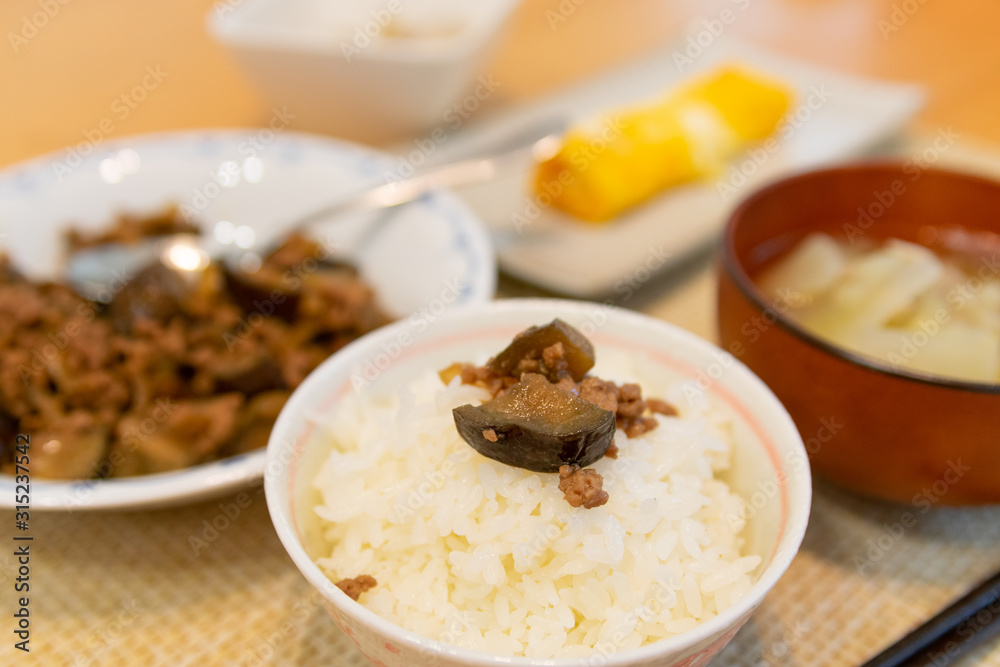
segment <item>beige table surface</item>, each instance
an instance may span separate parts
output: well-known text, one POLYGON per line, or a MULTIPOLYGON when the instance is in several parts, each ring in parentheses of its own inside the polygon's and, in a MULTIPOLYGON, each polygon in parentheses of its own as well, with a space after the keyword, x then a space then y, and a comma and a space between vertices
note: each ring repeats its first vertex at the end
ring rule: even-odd
MULTIPOLYGON (((158 512, 33 514, 32 654, 14 652, 8 622, 0 623, 0 665, 363 665, 322 609, 276 540, 259 487, 249 487, 250 503, 207 548, 196 552, 190 543, 234 498, 158 512)), ((0 166, 78 142, 148 65, 160 65, 171 75, 152 97, 115 128, 112 136, 175 128, 258 125, 266 120, 268 109, 223 50, 204 35, 203 18, 213 5, 209 0, 154 1, 65 0, 44 27, 15 49, 11 39, 46 0, 4 0, 0 7, 5 44, 0 47, 0 166)), ((863 500, 819 482, 807 540, 797 560, 752 620, 713 665, 855 665, 1000 566, 1000 507, 971 510, 932 509, 861 572, 857 564, 908 508, 863 500)), ((954 127, 964 139, 941 162, 1000 175, 1000 159, 975 138, 1000 145, 1000 40, 996 39, 1000 5, 992 0, 741 0, 748 8, 730 28, 733 35, 785 53, 852 72, 924 83, 931 95, 913 136, 927 136, 937 128, 954 127)), ((683 24, 715 18, 733 0, 526 0, 491 70, 512 83, 494 103, 521 101, 645 52, 676 36, 683 24), (548 12, 564 12, 567 20, 551 28, 548 12)), ((706 253, 671 275, 651 281, 624 307, 637 308, 714 339, 712 256, 706 253)), ((11 619, 16 564, 8 549, 0 550, 0 617, 11 619)), ((962 665, 1000 665, 1000 644, 994 642, 973 653, 962 665)), ((501 296, 537 295, 535 288, 504 280, 501 296)), ((0 539, 9 539, 13 515, 0 511, 0 539)), ((907 155, 921 147, 919 137, 895 149, 907 155)))

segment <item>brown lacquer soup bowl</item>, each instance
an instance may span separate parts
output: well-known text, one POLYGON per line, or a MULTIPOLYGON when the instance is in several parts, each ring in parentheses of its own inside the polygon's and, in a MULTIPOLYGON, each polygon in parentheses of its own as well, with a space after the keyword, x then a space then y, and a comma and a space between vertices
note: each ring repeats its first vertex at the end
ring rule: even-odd
POLYGON ((769 185, 744 200, 729 219, 719 271, 719 322, 722 347, 733 353, 768 384, 790 412, 806 444, 815 472, 846 487, 874 496, 923 506, 1000 503, 1000 385, 968 382, 901 369, 831 344, 793 322, 781 300, 772 300, 756 285, 760 275, 811 233, 823 232, 842 242, 871 243, 894 237, 943 251, 975 255, 977 270, 968 287, 975 291, 978 281, 1000 276, 1000 183, 967 174, 925 168, 911 162, 857 164, 799 174, 769 185))

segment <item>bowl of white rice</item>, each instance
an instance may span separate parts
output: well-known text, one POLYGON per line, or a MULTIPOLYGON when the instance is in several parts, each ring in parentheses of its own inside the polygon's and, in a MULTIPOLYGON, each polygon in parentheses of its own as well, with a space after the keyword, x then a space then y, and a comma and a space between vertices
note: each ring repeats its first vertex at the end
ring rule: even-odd
POLYGON ((286 551, 321 596, 334 621, 375 666, 471 665, 704 665, 735 635, 790 564, 801 543, 809 515, 811 488, 807 455, 793 421, 767 387, 731 355, 671 324, 602 304, 536 299, 494 302, 441 314, 422 313, 358 339, 325 362, 296 390, 279 417, 269 441, 265 488, 271 517, 286 551), (592 508, 570 506, 559 487, 560 474, 533 472, 482 456, 458 435, 452 409, 489 400, 488 391, 455 378, 446 384, 437 373, 457 361, 482 364, 507 346, 518 332, 560 318, 589 338, 597 355, 591 374, 618 383, 639 383, 646 396, 658 396, 676 407, 676 415, 656 414, 656 427, 634 438, 616 431, 617 458, 606 456, 588 466, 602 476, 608 502, 592 508), (336 583, 351 579, 373 582, 351 598, 336 583))

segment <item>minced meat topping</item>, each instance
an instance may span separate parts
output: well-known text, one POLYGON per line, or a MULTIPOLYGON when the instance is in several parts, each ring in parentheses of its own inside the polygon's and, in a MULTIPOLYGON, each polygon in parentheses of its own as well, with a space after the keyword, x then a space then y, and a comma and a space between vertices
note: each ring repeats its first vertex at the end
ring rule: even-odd
POLYGON ((572 507, 582 507, 590 509, 606 504, 609 499, 608 493, 603 490, 603 477, 596 471, 590 468, 581 469, 577 466, 563 465, 559 471, 560 480, 559 488, 564 494, 567 501, 572 507))
POLYGON ((377 582, 375 578, 369 575, 363 574, 353 578, 342 579, 334 584, 339 588, 349 597, 356 602, 359 599, 360 595, 376 586, 377 582))

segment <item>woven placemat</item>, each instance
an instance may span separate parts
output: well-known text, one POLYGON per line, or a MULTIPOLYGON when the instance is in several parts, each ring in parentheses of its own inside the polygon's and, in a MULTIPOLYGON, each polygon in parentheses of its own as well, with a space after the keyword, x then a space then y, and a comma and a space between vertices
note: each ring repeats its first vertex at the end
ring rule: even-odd
MULTIPOLYGON (((13 618, 17 596, 13 590, 17 567, 12 548, 0 548, 0 633, 0 665, 174 665, 360 667, 366 664, 320 607, 317 598, 286 555, 271 526, 263 493, 257 485, 231 497, 177 509, 134 513, 34 513, 30 605, 32 631, 29 655, 14 649, 13 618)), ((915 524, 899 530, 902 515, 914 508, 866 500, 818 482, 808 534, 800 554, 753 618, 712 664, 721 667, 855 665, 874 654, 1000 566, 1000 507, 977 509, 932 508, 917 515, 915 524)), ((704 258, 671 277, 657 282, 626 305, 680 324, 710 339, 714 337, 714 284, 712 262, 704 258)), ((957 148, 945 160, 1000 174, 998 159, 957 148), (960 149, 974 157, 960 159, 960 149)), ((1000 667, 1000 642, 993 642, 968 655, 960 664, 1000 667)), ((10 544, 14 513, 0 512, 0 538, 10 544)), ((524 287, 507 285, 507 296, 524 292, 524 287)), ((919 150, 920 144, 907 144, 903 152, 919 150)))

